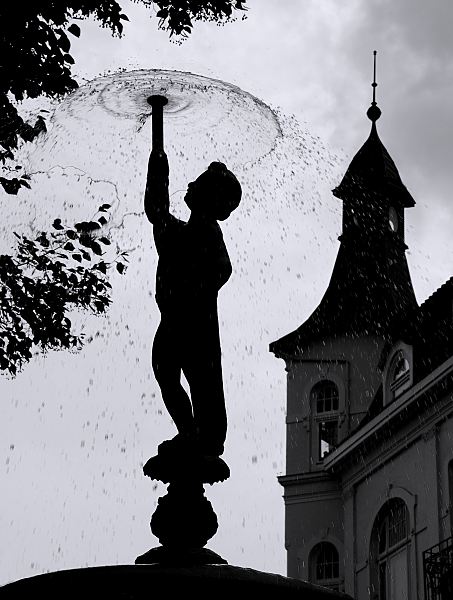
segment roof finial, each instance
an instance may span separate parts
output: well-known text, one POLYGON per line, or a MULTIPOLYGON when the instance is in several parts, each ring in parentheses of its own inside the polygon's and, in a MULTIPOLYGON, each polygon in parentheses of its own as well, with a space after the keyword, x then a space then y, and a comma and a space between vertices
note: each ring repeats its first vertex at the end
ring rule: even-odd
POLYGON ((373 93, 372 102, 370 107, 367 112, 368 117, 373 123, 378 120, 381 115, 381 111, 377 105, 376 100, 376 95, 375 93, 377 85, 376 80, 376 58, 377 52, 375 49, 373 52, 373 83, 371 84, 373 89, 373 93))

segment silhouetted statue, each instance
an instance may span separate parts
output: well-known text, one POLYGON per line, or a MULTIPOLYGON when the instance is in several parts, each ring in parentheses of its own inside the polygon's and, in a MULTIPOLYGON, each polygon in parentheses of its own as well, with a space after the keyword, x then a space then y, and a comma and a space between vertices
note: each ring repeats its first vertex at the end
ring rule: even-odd
POLYGON ((223 481, 229 477, 229 468, 220 456, 223 452, 227 426, 222 374, 217 304, 218 291, 230 277, 232 268, 218 222, 226 219, 239 204, 241 197, 241 185, 223 163, 215 162, 189 186, 184 199, 191 212, 188 223, 178 219, 169 212, 168 178, 169 168, 163 145, 163 107, 168 101, 162 96, 152 96, 148 100, 152 107, 153 141, 150 157, 145 195, 145 212, 153 227, 154 240, 159 257, 156 280, 156 300, 161 313, 161 320, 154 339, 152 355, 153 368, 165 404, 178 430, 175 438, 162 442, 158 448, 158 454, 147 461, 143 469, 145 475, 169 484, 167 494, 160 498, 151 519, 151 529, 162 545, 136 558, 136 564, 160 563, 174 565, 221 564, 227 561, 204 546, 217 530, 218 521, 211 504, 204 494, 204 484, 223 481), (182 372, 186 377, 190 390, 190 398, 181 384, 182 372))
POLYGON ((167 158, 163 148, 163 127, 162 108, 166 101, 163 97, 153 96, 149 101, 153 108, 153 147, 150 155, 145 196, 145 212, 153 227, 154 240, 159 257, 156 281, 156 299, 161 315, 161 321, 155 336, 152 354, 152 365, 166 407, 178 430, 177 438, 166 444, 194 444, 201 455, 218 457, 223 453, 227 425, 223 387, 217 305, 218 290, 229 280, 232 268, 218 221, 224 221, 239 204, 241 197, 241 187, 235 176, 220 162, 212 162, 208 169, 189 185, 184 199, 191 212, 188 222, 181 221, 169 212, 168 176, 169 171, 167 158), (185 374, 190 390, 190 398, 181 384, 181 372, 185 374))

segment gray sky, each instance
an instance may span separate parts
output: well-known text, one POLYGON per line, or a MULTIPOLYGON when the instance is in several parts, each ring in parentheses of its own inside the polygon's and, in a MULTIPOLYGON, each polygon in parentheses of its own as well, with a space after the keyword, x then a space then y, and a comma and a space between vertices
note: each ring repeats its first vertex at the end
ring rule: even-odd
MULTIPOLYGON (((209 545, 232 564, 285 573, 283 503, 276 475, 284 471, 284 366, 267 352, 268 343, 298 326, 313 311, 327 284, 338 247, 341 207, 329 192, 368 134, 370 124, 365 114, 371 100, 372 50, 378 50, 378 102, 383 114, 378 124, 379 133, 418 205, 408 212, 408 257, 417 298, 422 301, 453 273, 452 206, 450 199, 453 68, 451 63, 453 6, 449 0, 320 0, 249 1, 248 19, 221 27, 199 23, 183 45, 171 44, 144 7, 126 3, 122 6, 130 18, 121 41, 91 23, 83 23, 80 41, 74 41, 73 52, 81 82, 114 70, 157 68, 187 71, 233 83, 289 116, 293 114, 314 137, 319 136, 331 152, 347 158, 342 167, 322 165, 320 181, 313 160, 274 193, 273 188, 288 164, 281 156, 264 163, 246 180, 250 201, 223 228, 236 273, 221 295, 220 306, 229 425, 226 457, 233 471, 229 482, 206 489, 220 520, 220 529, 209 545)), ((140 464, 153 454, 158 443, 173 432, 149 366, 149 351, 158 316, 151 298, 155 260, 151 244, 136 244, 150 234, 142 218, 128 220, 125 241, 136 248, 127 276, 114 284, 115 304, 108 319, 79 318, 92 340, 80 354, 39 357, 13 382, 1 381, 0 448, 5 459, 0 469, 0 583, 48 570, 88 565, 133 562, 134 557, 155 544, 147 524, 164 486, 156 487, 141 475, 140 464)), ((49 216, 63 193, 75 201, 68 218, 83 216, 83 205, 77 206, 77 191, 87 185, 102 204, 112 195, 111 183, 90 184, 74 170, 62 173, 54 169, 47 189, 43 177, 36 180, 47 193, 49 216)), ((118 185, 137 186, 136 210, 140 210, 140 193, 146 165, 146 131, 130 141, 130 179, 122 175, 118 185)), ((25 192, 17 201, 16 230, 31 209, 41 212, 32 195, 25 192)), ((108 160, 94 149, 89 155, 95 178, 108 160)), ((315 138, 305 146, 327 155, 315 138)), ((75 144, 86 162, 87 149, 80 140, 75 144)), ((287 158, 297 172, 298 155, 287 158)), ((181 169, 173 157, 173 172, 181 169)))

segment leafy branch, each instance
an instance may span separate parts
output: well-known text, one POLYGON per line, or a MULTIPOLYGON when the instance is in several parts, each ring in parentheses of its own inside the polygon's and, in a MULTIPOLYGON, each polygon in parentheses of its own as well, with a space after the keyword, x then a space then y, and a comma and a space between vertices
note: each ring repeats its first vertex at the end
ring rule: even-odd
POLYGON ((245 11, 247 10, 245 6, 246 0, 135 0, 149 5, 153 4, 157 5, 158 9, 156 16, 160 19, 158 28, 169 31, 170 37, 176 35, 183 39, 188 37, 192 32, 194 21, 205 21, 216 22, 219 26, 235 20, 234 15, 236 11, 243 11, 242 19, 245 19, 245 11))
POLYGON ((72 330, 72 323, 66 315, 70 309, 85 309, 96 315, 105 313, 111 302, 111 285, 108 280, 109 271, 114 268, 122 275, 127 267, 127 252, 113 252, 109 237, 101 234, 110 205, 102 204, 93 220, 77 223, 71 228, 64 225, 61 219, 55 219, 50 233, 42 232, 34 239, 15 233, 18 240, 17 256, 0 255, 0 370, 14 377, 32 357, 32 351, 45 352, 49 350, 71 349, 78 350, 83 346, 83 334, 75 334, 72 330))

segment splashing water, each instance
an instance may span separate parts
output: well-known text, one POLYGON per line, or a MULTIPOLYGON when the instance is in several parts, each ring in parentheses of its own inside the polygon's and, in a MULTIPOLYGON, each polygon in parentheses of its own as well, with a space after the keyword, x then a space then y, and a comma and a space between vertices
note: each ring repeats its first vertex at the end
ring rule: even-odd
POLYGON ((170 101, 165 108, 165 133, 168 149, 179 157, 177 172, 190 170, 206 168, 205 162, 212 157, 227 161, 233 169, 262 157, 273 148, 281 134, 279 122, 274 113, 263 102, 234 86, 217 80, 177 71, 139 70, 99 78, 80 88, 65 100, 54 114, 48 135, 43 138, 41 145, 46 146, 45 157, 41 155, 41 164, 52 167, 55 160, 71 165, 76 159, 78 168, 88 171, 93 167, 93 156, 96 156, 96 173, 98 177, 111 170, 112 165, 130 175, 131 161, 138 160, 142 162, 148 146, 149 130, 145 125, 152 113, 146 99, 153 94, 165 95, 170 101))
POLYGON ((337 247, 332 241, 340 232, 340 204, 329 195, 343 167, 318 139, 302 128, 294 118, 282 115, 249 94, 229 84, 187 73, 154 70, 125 72, 95 79, 64 100, 54 112, 47 132, 30 151, 24 148, 22 162, 32 177, 32 190, 21 190, 19 198, 3 200, 3 210, 9 210, 2 227, 4 248, 12 244, 12 232, 45 231, 56 216, 68 222, 89 218, 101 203, 113 204, 112 221, 106 226, 119 248, 131 250, 129 271, 113 282, 113 304, 106 318, 80 316, 79 325, 86 332, 87 344, 79 354, 51 353, 47 358, 37 357, 15 381, 2 381, 1 453, 9 458, 0 471, 2 495, 0 514, 2 569, 3 581, 50 569, 130 561, 153 544, 147 523, 163 487, 154 487, 142 476, 140 465, 155 452, 157 444, 174 433, 150 368, 150 347, 160 317, 153 299, 156 258, 151 228, 143 214, 142 203, 150 141, 148 96, 157 92, 171 98, 164 117, 173 213, 183 218, 188 216, 182 200, 187 184, 215 160, 222 160, 234 171, 244 188, 241 205, 222 226, 234 273, 220 294, 219 307, 225 388, 229 425, 225 456, 233 475, 226 483, 208 490, 221 525, 210 546, 231 562, 261 569, 283 570, 283 507, 275 474, 283 469, 284 411, 284 368, 268 351, 268 343, 295 328, 308 316, 327 286, 337 247))

